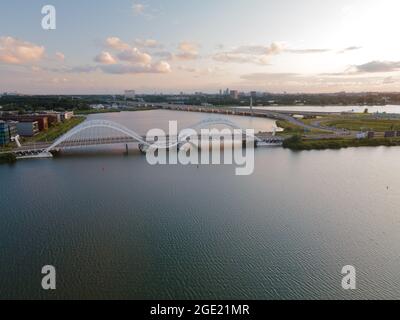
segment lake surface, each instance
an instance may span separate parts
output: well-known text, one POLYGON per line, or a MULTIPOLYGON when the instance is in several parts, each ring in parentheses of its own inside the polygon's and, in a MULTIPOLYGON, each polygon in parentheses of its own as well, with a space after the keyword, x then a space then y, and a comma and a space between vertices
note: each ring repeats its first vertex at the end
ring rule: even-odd
MULTIPOLYGON (((0 167, 0 298, 102 299, 106 298, 159 299, 398 299, 400 295, 400 189, 399 169, 400 148, 366 148, 324 151, 293 152, 279 148, 255 150, 255 173, 250 176, 234 176, 234 166, 149 166, 145 157, 133 150, 128 157, 122 154, 124 146, 117 147, 101 154, 73 152, 54 159, 24 161, 0 167), (48 264, 57 267, 57 290, 52 292, 41 291, 41 267, 48 264), (341 289, 341 268, 346 265, 354 265, 357 270, 357 290, 349 292, 341 289)), ((179 117, 189 124, 197 122, 199 114, 152 111, 94 116, 117 121, 143 132, 153 126, 167 126, 167 121, 179 117)), ((274 125, 272 120, 244 118, 240 122, 246 127, 257 122, 260 130, 274 125)))

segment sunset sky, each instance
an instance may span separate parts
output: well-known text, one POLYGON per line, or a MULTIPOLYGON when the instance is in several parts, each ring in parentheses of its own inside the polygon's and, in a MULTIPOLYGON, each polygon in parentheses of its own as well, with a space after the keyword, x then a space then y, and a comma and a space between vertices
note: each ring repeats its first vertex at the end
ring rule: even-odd
POLYGON ((88 0, 44 0, 2 0, 0 4, 0 92, 17 91, 21 93, 49 94, 121 93, 127 89, 133 89, 140 93, 216 92, 226 88, 248 91, 253 90, 278 92, 400 91, 400 42, 397 37, 400 26, 400 0, 279 0, 168 0, 118 0, 110 1, 88 0), (43 30, 41 8, 48 3, 56 7, 56 30, 43 30))

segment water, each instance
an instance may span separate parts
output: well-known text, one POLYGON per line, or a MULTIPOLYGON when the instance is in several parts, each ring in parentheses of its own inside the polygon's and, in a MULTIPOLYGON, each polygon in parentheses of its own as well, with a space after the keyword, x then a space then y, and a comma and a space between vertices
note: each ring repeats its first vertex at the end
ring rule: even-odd
POLYGON ((129 128, 139 134, 145 135, 149 129, 158 128, 168 132, 168 121, 177 121, 178 123, 179 130, 192 127, 203 120, 212 119, 226 119, 234 123, 244 129, 254 129, 256 133, 259 132, 273 132, 276 127, 276 122, 273 120, 267 119, 227 115, 214 114, 191 112, 186 112, 162 110, 154 110, 156 111, 136 112, 131 112, 111 113, 106 115, 102 114, 97 114, 89 116, 89 120, 105 119, 119 123, 129 128))
MULTIPOLYGON (((50 160, 21 161, 12 166, 0 165, 0 298, 78 298, 181 299, 379 299, 400 298, 400 181, 397 176, 400 148, 366 148, 326 151, 293 152, 278 148, 256 150, 255 174, 247 177, 235 176, 233 166, 149 166, 144 157, 135 152, 123 157, 123 146, 102 154, 74 153, 50 160), (57 269, 57 291, 49 293, 40 289, 42 265, 53 264, 57 269), (357 268, 357 291, 346 292, 341 289, 341 268, 349 263, 357 268)), ((144 127, 152 123, 152 118, 159 117, 157 121, 164 122, 177 114, 150 112, 100 115, 111 120, 123 119, 125 124, 140 123, 144 127)), ((197 114, 181 113, 190 122, 195 122, 197 114)), ((266 128, 272 123, 266 120, 266 128)))

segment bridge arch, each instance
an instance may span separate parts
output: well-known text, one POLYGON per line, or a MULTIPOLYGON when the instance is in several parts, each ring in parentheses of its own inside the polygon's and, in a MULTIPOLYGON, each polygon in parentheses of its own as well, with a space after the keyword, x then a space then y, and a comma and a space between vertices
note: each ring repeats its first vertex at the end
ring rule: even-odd
MULTIPOLYGON (((129 129, 122 125, 109 120, 89 120, 91 121, 86 121, 74 128, 59 138, 44 151, 47 153, 66 143, 73 141, 79 143, 82 145, 87 145, 86 141, 90 141, 85 133, 98 129, 101 131, 103 129, 110 130, 115 133, 122 134, 122 137, 134 139, 134 141, 147 146, 154 145, 154 142, 150 143, 141 135, 130 129, 129 129)), ((186 129, 192 129, 196 130, 203 129, 216 125, 223 125, 233 129, 242 130, 246 136, 249 136, 258 142, 262 140, 256 137, 257 136, 247 134, 246 130, 240 127, 231 121, 223 118, 209 118, 201 121, 186 129)), ((175 141, 169 144, 163 143, 165 144, 160 143, 157 147, 162 148, 170 148, 179 145, 180 141, 175 141)), ((100 139, 96 134, 98 135, 99 131, 90 138, 95 139, 100 139)), ((181 140, 186 140, 190 136, 186 136, 181 140)))

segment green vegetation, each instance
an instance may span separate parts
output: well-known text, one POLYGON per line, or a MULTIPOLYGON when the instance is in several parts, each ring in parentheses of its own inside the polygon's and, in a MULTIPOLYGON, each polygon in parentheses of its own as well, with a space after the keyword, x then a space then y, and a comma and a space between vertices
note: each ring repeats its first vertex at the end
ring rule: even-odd
POLYGON ((14 154, 10 153, 3 153, 5 154, 0 154, 0 164, 11 163, 12 163, 16 162, 16 158, 14 154))
POLYGON ((56 139, 84 121, 86 119, 83 117, 73 117, 73 118, 64 122, 56 124, 50 127, 47 131, 43 131, 41 132, 37 135, 31 138, 27 138, 26 141, 29 142, 41 142, 52 141, 56 139))
POLYGON ((387 131, 400 130, 400 120, 375 119, 370 117, 358 117, 356 118, 348 118, 332 119, 323 122, 323 125, 331 127, 337 127, 335 128, 345 129, 353 131, 371 131, 382 132, 387 131))
POLYGON ((280 133, 283 134, 303 134, 304 132, 304 128, 301 127, 293 124, 287 121, 282 120, 278 120, 276 123, 278 127, 284 129, 284 131, 280 133))
POLYGON ((386 139, 382 138, 376 139, 333 139, 311 140, 303 140, 299 135, 295 135, 290 138, 284 141, 283 146, 285 148, 293 150, 317 150, 334 149, 338 149, 352 147, 364 147, 387 146, 400 146, 400 139, 386 139))
POLYGON ((305 128, 289 122, 284 120, 279 120, 276 122, 278 127, 284 129, 284 131, 283 132, 279 132, 278 135, 291 135, 296 134, 301 135, 306 133, 309 134, 325 134, 330 133, 325 131, 316 129, 309 130, 305 130, 305 128))
MULTIPOLYGON (((17 96, 13 95, 7 96, 0 96, 0 105, 3 106, 3 111, 19 111, 22 113, 27 112, 47 110, 63 111, 68 110, 87 110, 91 104, 97 104, 104 103, 104 101, 113 101, 115 97, 108 95, 97 95, 93 96, 89 95, 75 96, 67 96, 59 95, 55 96, 51 95, 36 95, 32 96, 26 95, 17 96)), ((117 96, 118 100, 121 97, 117 96)))

